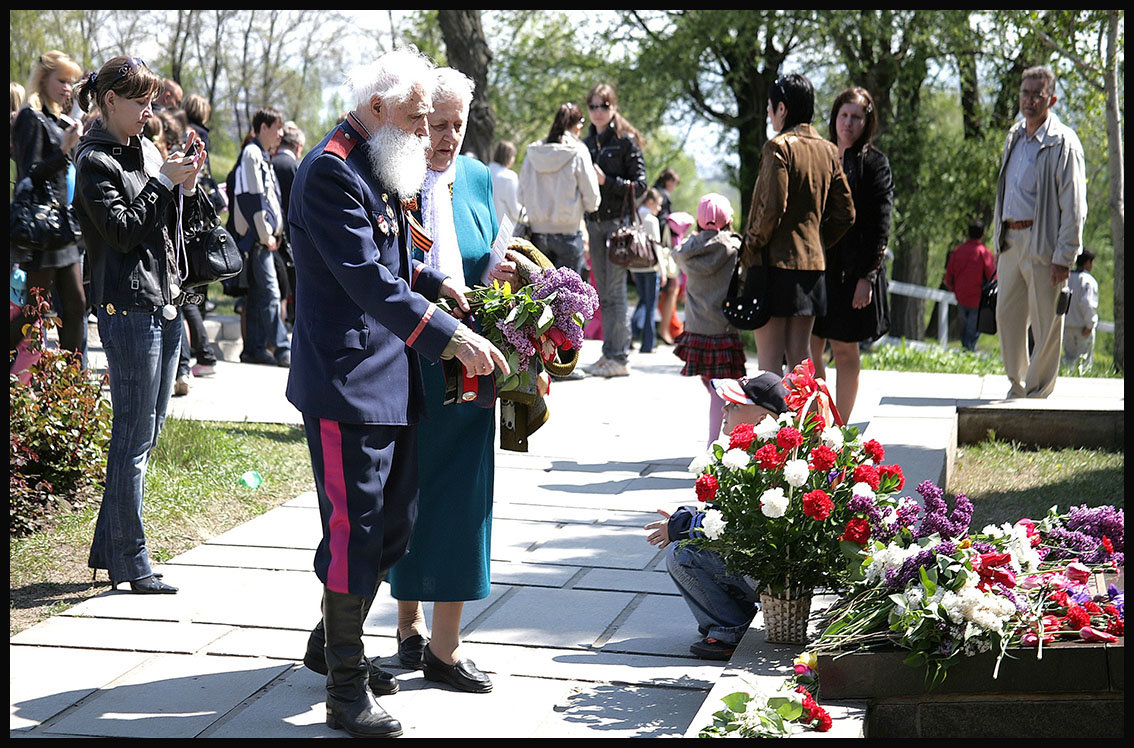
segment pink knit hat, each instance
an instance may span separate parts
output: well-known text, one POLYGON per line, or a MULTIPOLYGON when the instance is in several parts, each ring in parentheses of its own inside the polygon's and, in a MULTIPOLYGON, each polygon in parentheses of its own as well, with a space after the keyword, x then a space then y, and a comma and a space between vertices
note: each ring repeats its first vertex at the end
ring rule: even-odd
POLYGON ((697 217, 699 226, 703 229, 721 229, 730 223, 733 217, 732 207, 727 198, 717 193, 708 193, 701 198, 698 208, 697 217))

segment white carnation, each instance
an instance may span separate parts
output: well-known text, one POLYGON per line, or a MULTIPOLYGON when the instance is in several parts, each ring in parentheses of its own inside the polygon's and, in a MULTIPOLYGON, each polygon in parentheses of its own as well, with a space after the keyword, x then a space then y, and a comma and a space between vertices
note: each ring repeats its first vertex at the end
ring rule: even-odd
POLYGON ((782 413, 778 416, 778 421, 784 425, 795 426, 795 418, 793 413, 789 411, 782 413))
POLYGON ((843 447, 844 443, 844 436, 842 430, 836 426, 830 426, 823 429, 821 433, 821 439, 824 445, 832 449, 837 451, 843 447))
POLYGON ((704 453, 693 458, 688 467, 689 472, 699 475, 705 471, 705 469, 713 463, 714 459, 713 455, 709 453, 704 453))
POLYGON ((702 529, 706 537, 711 540, 715 540, 720 538, 727 524, 727 522, 720 511, 715 509, 707 509, 702 522, 702 529))
POLYGON ((754 434, 762 441, 767 441, 773 439, 778 433, 781 427, 778 421, 768 414, 754 429, 754 434))
POLYGON ((872 499, 876 498, 876 496, 870 485, 864 482, 859 482, 854 484, 851 490, 853 496, 857 496, 872 499))
POLYGON ((788 460, 784 466, 784 476, 789 485, 795 488, 802 486, 807 480, 809 476, 809 470, 806 460, 788 460))
POLYGON ((786 512, 789 502, 782 488, 772 488, 766 490, 760 497, 761 510, 764 515, 771 518, 783 517, 786 512))
POLYGON ((724 453, 721 461, 723 466, 731 470, 741 470, 747 467, 751 460, 746 450, 737 448, 731 449, 724 453))

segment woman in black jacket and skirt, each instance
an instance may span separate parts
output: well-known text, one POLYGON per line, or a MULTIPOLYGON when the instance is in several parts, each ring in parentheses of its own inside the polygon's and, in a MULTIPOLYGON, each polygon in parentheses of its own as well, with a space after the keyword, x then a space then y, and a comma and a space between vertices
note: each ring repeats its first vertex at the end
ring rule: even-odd
POLYGON ((183 227, 215 221, 215 212, 195 185, 204 161, 204 148, 195 148, 195 134, 187 145, 187 155, 176 151, 163 160, 153 141, 139 137, 152 115, 152 101, 162 88, 162 80, 138 58, 115 57, 82 83, 77 100, 85 112, 97 105, 101 118, 80 141, 77 159, 76 201, 87 245, 101 261, 94 269, 98 290, 96 297, 99 333, 107 357, 113 418, 105 487, 88 563, 92 569, 107 569, 113 586, 127 581, 135 593, 172 593, 178 591, 152 572, 141 521, 146 466, 161 429, 172 390, 181 338, 181 305, 196 299, 182 291, 179 267, 186 267, 183 227))
POLYGON ((829 341, 837 370, 835 399, 838 411, 848 423, 857 396, 860 368, 859 342, 878 340, 889 328, 889 309, 884 256, 889 234, 893 200, 892 178, 888 158, 872 145, 877 121, 873 99, 864 88, 848 88, 838 95, 832 107, 829 125, 829 139, 838 145, 843 168, 852 191, 856 217, 853 226, 829 252, 826 279, 828 294, 827 314, 816 319, 811 340, 812 358, 818 378, 825 376, 825 346, 829 341))
MULTIPOLYGON (((73 218, 68 189, 69 173, 73 172, 72 153, 82 134, 82 126, 66 115, 71 103, 72 86, 82 73, 80 67, 63 52, 52 50, 39 57, 33 65, 27 87, 28 103, 20 109, 11 127, 12 156, 17 170, 17 181, 28 177, 37 190, 48 190, 73 218)), ((26 271, 30 304, 32 289, 39 289, 44 298, 48 298, 48 291, 54 284, 61 304, 58 312, 62 323, 59 333, 60 349, 74 352, 82 350, 86 320, 86 299, 83 286, 82 254, 76 238, 58 249, 29 252, 9 259, 26 271)), ((21 312, 10 323, 10 350, 16 349, 24 338, 23 330, 30 320, 21 312)), ((72 219, 70 231, 78 227, 72 219)))

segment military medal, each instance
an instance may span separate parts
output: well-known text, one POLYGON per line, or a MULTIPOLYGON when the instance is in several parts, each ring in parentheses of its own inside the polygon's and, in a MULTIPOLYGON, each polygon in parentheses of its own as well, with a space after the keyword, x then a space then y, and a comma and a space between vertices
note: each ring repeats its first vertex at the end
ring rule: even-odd
POLYGON ((163 318, 170 321, 176 318, 177 314, 177 310, 175 306, 171 304, 167 304, 162 307, 162 314, 163 318))
POLYGON ((390 225, 384 216, 377 216, 376 218, 378 227, 383 233, 388 235, 390 231, 390 225))

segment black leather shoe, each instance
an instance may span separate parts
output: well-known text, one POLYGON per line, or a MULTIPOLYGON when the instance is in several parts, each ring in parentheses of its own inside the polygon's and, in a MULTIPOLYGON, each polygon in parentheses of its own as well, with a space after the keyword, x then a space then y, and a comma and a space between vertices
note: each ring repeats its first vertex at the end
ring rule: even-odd
MULTIPOLYGON (((306 668, 321 675, 327 675, 327 669, 324 651, 325 635, 322 620, 311 631, 303 663, 306 668)), ((367 659, 368 675, 368 684, 372 692, 377 696, 383 696, 392 695, 398 692, 399 686, 398 682, 393 674, 382 669, 378 664, 378 658, 367 659)))
POLYGON ((472 693, 487 693, 493 690, 493 684, 486 674, 479 670, 471 660, 463 659, 452 665, 446 664, 433 654, 427 645, 424 650, 423 663, 424 674, 427 680, 447 683, 459 690, 472 693))
POLYGON ((423 654, 427 649, 429 639, 420 635, 414 634, 403 641, 399 630, 397 634, 398 650, 398 658, 401 665, 408 669, 415 670, 423 668, 423 654))
POLYGON ((163 582, 155 575, 151 575, 129 582, 131 592, 137 594, 174 594, 178 592, 178 588, 174 587, 163 582))

